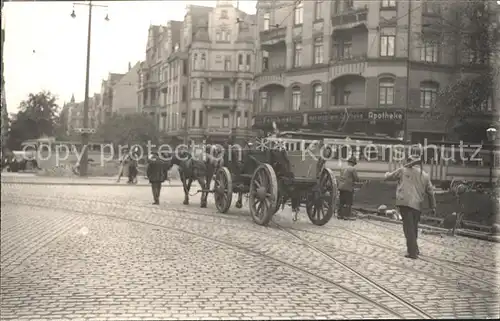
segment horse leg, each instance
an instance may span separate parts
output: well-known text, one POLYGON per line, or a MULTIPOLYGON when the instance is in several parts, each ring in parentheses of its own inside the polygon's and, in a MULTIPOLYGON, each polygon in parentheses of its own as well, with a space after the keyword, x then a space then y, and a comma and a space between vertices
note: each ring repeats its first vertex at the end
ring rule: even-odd
POLYGON ((187 182, 187 180, 184 174, 182 172, 181 174, 181 180, 182 182, 185 195, 184 202, 183 200, 183 205, 189 205, 189 193, 191 182, 187 182))
POLYGON ((236 204, 235 203, 236 208, 240 209, 241 207, 242 209, 242 200, 243 194, 242 192, 238 192, 238 198, 236 204))
MULTIPOLYGON (((206 208, 207 206, 207 200, 206 200, 208 192, 203 192, 205 191, 201 192, 200 207, 202 208, 206 208)), ((204 190, 208 189, 205 178, 198 178, 198 183, 200 184, 200 188, 203 190, 204 190)))

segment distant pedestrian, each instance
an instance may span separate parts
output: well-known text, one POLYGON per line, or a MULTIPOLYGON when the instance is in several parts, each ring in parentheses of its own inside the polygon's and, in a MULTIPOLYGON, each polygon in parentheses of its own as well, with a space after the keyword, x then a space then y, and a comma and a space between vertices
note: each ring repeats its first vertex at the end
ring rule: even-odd
POLYGON ((130 157, 128 148, 126 148, 123 150, 124 154, 125 155, 121 156, 120 163, 119 171, 117 181, 119 183, 122 176, 128 176, 128 167, 129 159, 130 157))
POLYGON ((161 161, 157 152, 152 152, 150 156, 146 172, 152 188, 153 199, 154 199, 153 205, 159 205, 159 200, 162 184, 162 182, 166 179, 165 166, 164 162, 161 161))
POLYGON ((353 220, 357 219, 352 213, 352 208, 354 193, 354 186, 356 182, 359 182, 359 178, 355 167, 357 164, 356 158, 353 156, 349 158, 347 166, 342 168, 340 171, 340 175, 338 180, 339 196, 339 201, 338 218, 342 219, 353 220))
POLYGON ((403 222, 403 229, 406 240, 408 253, 404 256, 413 259, 417 259, 420 253, 417 242, 418 232, 418 226, 420 219, 422 202, 427 194, 429 205, 435 215, 436 202, 434 193, 434 189, 429 175, 421 167, 422 159, 414 160, 392 172, 385 173, 385 180, 392 181, 398 181, 396 193, 396 206, 398 206, 403 222))

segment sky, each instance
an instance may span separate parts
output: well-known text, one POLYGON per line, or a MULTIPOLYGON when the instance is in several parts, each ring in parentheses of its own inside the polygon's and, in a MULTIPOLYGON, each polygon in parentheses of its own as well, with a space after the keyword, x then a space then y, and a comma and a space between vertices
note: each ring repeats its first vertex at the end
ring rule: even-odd
MULTIPOLYGON (((21 101, 26 99, 30 93, 37 93, 46 89, 56 95, 60 106, 74 94, 76 101, 83 101, 85 90, 86 56, 88 17, 88 6, 73 6, 73 2, 47 2, 18 1, 5 3, 2 12, 2 24, 5 28, 4 58, 7 107, 9 113, 16 113, 21 101), (75 9, 76 19, 70 17, 73 9, 75 9)), ((133 65, 144 58, 149 24, 166 25, 168 20, 183 20, 187 4, 215 6, 215 1, 165 1, 92 1, 98 5, 107 5, 108 7, 94 7, 92 13, 92 21, 90 73, 90 96, 100 92, 101 80, 106 78, 109 72, 126 73, 129 61, 133 65), (107 13, 110 21, 104 21, 107 13)), ((255 13, 256 1, 243 0, 239 5, 240 9, 248 13, 255 13)))

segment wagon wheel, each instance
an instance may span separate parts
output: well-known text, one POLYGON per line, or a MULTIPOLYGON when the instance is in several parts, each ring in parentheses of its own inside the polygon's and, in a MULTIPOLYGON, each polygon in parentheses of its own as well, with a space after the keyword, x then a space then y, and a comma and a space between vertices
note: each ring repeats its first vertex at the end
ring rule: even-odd
POLYGON ((257 224, 265 226, 269 223, 276 210, 277 205, 278 185, 275 173, 272 167, 268 164, 262 164, 255 170, 250 183, 249 205, 252 218, 257 224))
POLYGON ((324 168, 321 173, 318 184, 308 198, 306 206, 307 213, 312 223, 319 226, 326 224, 331 218, 333 216, 337 191, 337 185, 335 176, 331 169, 324 168))
POLYGON ((232 179, 231 174, 227 167, 221 167, 216 173, 214 184, 214 194, 215 204, 217 208, 220 213, 226 213, 229 209, 231 205, 232 201, 233 192, 232 183, 232 179))

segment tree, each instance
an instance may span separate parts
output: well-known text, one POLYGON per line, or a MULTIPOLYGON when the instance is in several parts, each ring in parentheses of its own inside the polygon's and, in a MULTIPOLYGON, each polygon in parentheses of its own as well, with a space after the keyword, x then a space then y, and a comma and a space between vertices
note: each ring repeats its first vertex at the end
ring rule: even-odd
POLYGON ((153 144, 157 144, 160 136, 160 134, 156 126, 154 119, 140 113, 135 114, 123 115, 114 115, 107 121, 97 129, 95 137, 100 140, 118 145, 145 144, 149 141, 153 144))
MULTIPOLYGON (((498 44, 500 39, 498 23, 494 23, 498 13, 494 3, 482 0, 471 0, 467 1, 441 2, 439 4, 444 6, 441 16, 430 23, 427 30, 434 30, 435 40, 439 42, 443 48, 453 48, 456 59, 456 68, 448 85, 441 89, 436 100, 436 107, 427 113, 426 117, 440 118, 445 120, 448 128, 458 132, 462 131, 467 132, 474 131, 474 127, 465 128, 460 124, 468 124, 469 117, 484 114, 491 107, 493 94, 495 87, 495 81, 499 78, 498 67, 493 62, 500 52, 498 44)), ((485 134, 485 130, 476 128, 481 132, 478 138, 485 134)), ((425 31, 423 37, 427 36, 425 31)))
POLYGON ((56 97, 49 92, 44 91, 37 94, 29 94, 28 99, 21 102, 18 113, 13 115, 10 125, 10 129, 7 142, 8 149, 15 150, 21 148, 21 143, 27 140, 40 138, 42 136, 53 136, 57 125, 58 117, 58 106, 56 103, 56 97))

